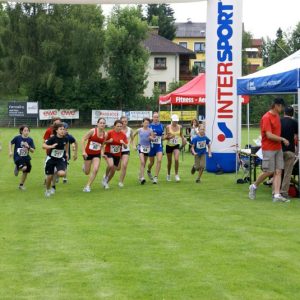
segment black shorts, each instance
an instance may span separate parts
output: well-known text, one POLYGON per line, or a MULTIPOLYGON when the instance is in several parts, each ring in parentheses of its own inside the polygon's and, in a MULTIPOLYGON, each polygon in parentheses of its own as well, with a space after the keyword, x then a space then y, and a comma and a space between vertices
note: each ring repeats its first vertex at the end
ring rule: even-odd
POLYGON ((177 145, 173 146, 166 145, 166 153, 173 153, 174 150, 177 149, 179 150, 180 146, 178 143, 177 145))
POLYGON ((66 160, 64 159, 55 159, 51 158, 46 161, 45 170, 45 174, 48 175, 53 175, 54 173, 54 172, 55 167, 57 171, 65 171, 66 169, 66 160))
POLYGON ((15 164, 19 170, 23 168, 25 166, 27 167, 25 171, 22 172, 26 173, 30 173, 32 166, 30 160, 20 159, 16 161, 15 160, 15 164))
POLYGON ((93 158, 97 158, 101 159, 101 154, 88 154, 88 156, 83 160, 92 160, 93 158))
POLYGON ((114 163, 114 166, 117 167, 119 166, 119 161, 120 163, 121 156, 115 156, 110 153, 106 152, 105 153, 105 154, 108 158, 112 158, 114 163))
POLYGON ((121 156, 126 155, 130 155, 130 151, 123 151, 122 153, 121 151, 121 156))

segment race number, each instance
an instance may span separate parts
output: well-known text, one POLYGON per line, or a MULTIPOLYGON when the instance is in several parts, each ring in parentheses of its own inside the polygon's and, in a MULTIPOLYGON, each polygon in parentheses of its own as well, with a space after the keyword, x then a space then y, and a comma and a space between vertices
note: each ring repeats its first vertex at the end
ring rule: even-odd
POLYGON ((95 151, 100 151, 101 149, 101 144, 96 142, 90 141, 89 148, 90 150, 95 151))
POLYGON ((161 144, 161 136, 157 136, 153 139, 152 143, 155 144, 161 144))
POLYGON ((173 137, 175 138, 172 138, 169 140, 171 144, 175 145, 179 144, 179 140, 178 137, 173 137))
POLYGON ((17 151, 18 155, 22 157, 28 156, 28 148, 18 148, 17 151))
POLYGON ((198 149, 202 149, 206 148, 206 142, 204 141, 198 141, 196 145, 197 150, 198 149))
POLYGON ((51 153, 51 157, 60 158, 62 158, 64 153, 64 150, 54 149, 52 149, 51 153))
POLYGON ((116 154, 120 152, 121 148, 119 145, 111 145, 110 148, 110 152, 114 154, 116 154))
POLYGON ((150 146, 146 146, 140 145, 140 152, 145 153, 146 153, 146 154, 150 152, 150 146))

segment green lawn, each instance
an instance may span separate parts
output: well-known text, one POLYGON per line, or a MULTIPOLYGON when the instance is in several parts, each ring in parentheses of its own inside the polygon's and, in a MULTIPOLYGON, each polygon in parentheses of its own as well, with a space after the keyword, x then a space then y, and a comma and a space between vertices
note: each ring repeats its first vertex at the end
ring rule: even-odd
MULTIPOLYGON (((56 195, 47 200, 44 196, 43 175, 44 152, 41 148, 43 130, 31 129, 38 150, 32 156, 33 169, 28 179, 26 192, 17 190, 18 180, 13 174, 14 162, 8 159, 7 144, 16 133, 18 129, 1 129, 0 138, 3 148, 1 153, 0 190, 1 203, 0 218, 0 299, 206 299, 299 299, 300 261, 300 203, 297 199, 288 204, 272 203, 270 187, 261 186, 256 201, 248 200, 248 184, 237 185, 235 174, 218 175, 205 173, 201 184, 196 184, 190 173, 193 158, 186 152, 180 167, 181 183, 166 182, 166 157, 164 161, 159 184, 155 186, 149 183, 144 186, 137 184, 138 158, 136 153, 132 153, 124 189, 118 189, 116 177, 112 181, 110 190, 103 190, 100 183, 104 168, 104 163, 90 194, 81 192, 87 179, 81 170, 82 161, 70 162, 69 184, 58 184, 56 195)), ((71 130, 69 132, 79 139, 85 130, 71 130)), ((251 135, 256 138, 257 132, 252 130, 251 135)))

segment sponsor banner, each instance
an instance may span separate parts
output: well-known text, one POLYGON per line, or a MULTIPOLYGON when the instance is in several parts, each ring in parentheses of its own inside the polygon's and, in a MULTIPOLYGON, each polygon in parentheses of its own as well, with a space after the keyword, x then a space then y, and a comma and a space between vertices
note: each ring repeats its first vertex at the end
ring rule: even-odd
POLYGON ((26 111, 27 103, 25 102, 9 102, 8 105, 8 113, 9 117, 26 117, 26 111))
POLYGON ((152 119, 152 111, 128 111, 130 112, 125 112, 125 114, 129 121, 139 121, 145 119, 143 118, 147 118, 152 119))
POLYGON ((74 109, 59 109, 61 110, 53 109, 40 109, 39 112, 39 119, 42 120, 50 120, 55 117, 59 117, 62 119, 79 119, 79 111, 74 109))
MULTIPOLYGON (((197 111, 173 111, 172 114, 174 114, 178 115, 180 121, 190 121, 197 118, 197 111)), ((159 115, 160 117, 160 121, 172 122, 171 121, 171 112, 169 111, 160 111, 159 115)))
POLYGON ((104 118, 106 121, 106 125, 110 127, 113 126, 114 122, 119 119, 120 119, 122 115, 122 111, 114 110, 92 110, 92 125, 96 125, 99 118, 104 118))
POLYGON ((35 116, 33 115, 38 116, 39 112, 38 111, 38 102, 27 102, 27 115, 33 116, 35 116))
POLYGON ((236 156, 234 145, 239 144, 240 136, 238 132, 241 122, 240 114, 241 110, 241 102, 237 96, 236 89, 236 81, 241 73, 241 47, 242 25, 242 1, 238 0, 208 0, 207 19, 206 36, 208 37, 206 45, 206 53, 211 53, 206 58, 206 124, 206 133, 212 142, 212 153, 225 155, 217 155, 218 159, 214 159, 208 160, 207 167, 208 171, 215 172, 219 168, 226 172, 234 172, 236 168, 235 158, 236 156), (233 159, 229 159, 230 154, 233 159))

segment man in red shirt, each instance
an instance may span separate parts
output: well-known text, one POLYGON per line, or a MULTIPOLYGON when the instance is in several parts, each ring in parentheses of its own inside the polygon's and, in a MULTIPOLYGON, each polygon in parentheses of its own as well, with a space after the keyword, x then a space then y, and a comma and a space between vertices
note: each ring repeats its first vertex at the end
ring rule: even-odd
POLYGON ((273 202, 289 202, 289 200, 284 197, 280 194, 281 176, 282 169, 284 168, 283 154, 282 150, 281 141, 286 147, 289 143, 289 141, 281 136, 281 124, 279 115, 283 109, 284 105, 284 100, 280 98, 274 99, 270 110, 266 113, 263 116, 260 123, 262 142, 262 151, 263 155, 262 168, 263 171, 254 183, 250 185, 249 190, 249 198, 253 201, 256 197, 256 191, 259 184, 263 182, 266 178, 273 175, 273 202))

